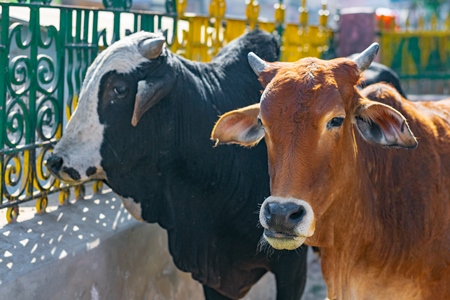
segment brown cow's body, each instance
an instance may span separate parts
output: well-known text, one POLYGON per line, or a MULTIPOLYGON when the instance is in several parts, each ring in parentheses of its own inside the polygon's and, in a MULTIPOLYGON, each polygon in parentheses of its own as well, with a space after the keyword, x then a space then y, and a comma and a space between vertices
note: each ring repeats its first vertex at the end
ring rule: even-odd
POLYGON ((364 57, 359 61, 340 59, 325 61, 314 59, 304 59, 294 63, 277 63, 252 66, 265 87, 259 111, 254 106, 225 114, 215 126, 212 137, 220 142, 252 145, 264 136, 268 149, 272 196, 266 199, 261 209, 260 220, 265 230, 265 238, 274 247, 280 249, 294 249, 303 243, 320 248, 323 275, 326 282, 329 299, 450 299, 450 100, 435 102, 410 102, 404 99, 390 86, 380 84, 368 87, 359 93, 354 87, 367 62, 364 57), (417 147, 417 140, 420 146, 413 150, 396 149, 417 147), (257 124, 256 115, 261 119, 263 125, 257 124), (261 127, 265 132, 261 137, 261 127))
POLYGON ((326 188, 326 193, 335 192, 335 199, 322 218, 323 222, 317 222, 314 235, 306 240, 307 244, 321 247, 323 275, 326 281, 330 298, 345 299, 450 299, 450 148, 450 101, 412 103, 406 100, 398 101, 399 97, 395 90, 387 86, 374 85, 365 89, 361 93, 371 99, 393 106, 405 116, 419 143, 418 148, 411 151, 395 149, 386 149, 366 142, 356 134, 356 152, 350 147, 345 150, 354 155, 354 159, 349 161, 350 155, 345 155, 346 160, 335 166, 338 171, 334 185, 326 188))

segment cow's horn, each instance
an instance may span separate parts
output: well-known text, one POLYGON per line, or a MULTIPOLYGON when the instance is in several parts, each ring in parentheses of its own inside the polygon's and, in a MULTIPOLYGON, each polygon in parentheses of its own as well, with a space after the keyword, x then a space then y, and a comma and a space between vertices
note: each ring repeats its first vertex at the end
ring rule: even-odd
POLYGON ((147 39, 141 42, 139 46, 139 51, 141 55, 148 59, 154 59, 160 56, 163 46, 165 42, 165 38, 163 37, 159 37, 155 38, 147 39))
POLYGON ((260 58, 255 54, 253 52, 249 52, 248 55, 248 61, 252 69, 257 76, 259 76, 262 71, 267 67, 267 64, 260 58))
POLYGON ((374 59, 378 52, 379 48, 379 44, 377 43, 373 43, 365 50, 354 58, 353 60, 356 64, 358 68, 359 73, 361 73, 367 69, 370 65, 374 59))

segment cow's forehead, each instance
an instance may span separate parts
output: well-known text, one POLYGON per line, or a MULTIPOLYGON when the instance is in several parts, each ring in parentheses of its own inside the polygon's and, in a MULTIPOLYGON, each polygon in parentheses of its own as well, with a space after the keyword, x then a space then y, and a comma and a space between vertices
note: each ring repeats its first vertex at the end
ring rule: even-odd
POLYGON ((295 63, 287 64, 278 70, 272 81, 268 84, 261 98, 261 103, 262 107, 270 107, 270 110, 275 107, 284 111, 288 111, 293 112, 304 107, 310 107, 319 102, 323 102, 321 94, 329 94, 330 89, 336 91, 337 87, 336 83, 330 70, 323 67, 321 60, 309 58, 310 59, 301 60, 295 63), (285 108, 290 106, 290 109, 285 108))
POLYGON ((95 79, 100 80, 104 74, 111 71, 115 71, 118 73, 126 74, 133 71, 142 63, 148 60, 140 54, 138 46, 141 42, 147 39, 159 37, 162 36, 159 34, 141 31, 126 37, 116 42, 102 52, 94 61, 89 68, 86 75, 84 86, 89 85, 90 81, 95 79))
POLYGON ((306 58, 293 63, 284 63, 278 70, 273 78, 264 91, 261 100, 261 114, 268 118, 284 115, 291 115, 308 112, 316 114, 326 113, 328 109, 332 109, 338 105, 342 107, 344 100, 351 100, 340 96, 348 93, 356 82, 358 78, 352 69, 352 63, 344 59, 339 59, 328 61, 315 58, 306 58))

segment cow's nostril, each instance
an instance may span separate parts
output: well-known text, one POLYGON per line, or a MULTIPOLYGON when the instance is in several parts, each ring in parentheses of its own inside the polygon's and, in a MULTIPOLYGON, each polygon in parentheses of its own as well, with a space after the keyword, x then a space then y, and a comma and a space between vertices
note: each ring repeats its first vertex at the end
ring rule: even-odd
POLYGON ((49 169, 51 173, 55 174, 59 173, 60 170, 63 164, 63 158, 56 155, 51 155, 47 160, 46 165, 48 169, 49 169))
POLYGON ((298 206, 298 210, 294 212, 289 215, 289 220, 292 222, 298 223, 302 220, 306 213, 306 211, 304 207, 302 206, 298 206))
POLYGON ((268 205, 265 205, 264 210, 264 215, 266 219, 267 222, 269 222, 271 218, 271 215, 270 204, 266 204, 268 205))

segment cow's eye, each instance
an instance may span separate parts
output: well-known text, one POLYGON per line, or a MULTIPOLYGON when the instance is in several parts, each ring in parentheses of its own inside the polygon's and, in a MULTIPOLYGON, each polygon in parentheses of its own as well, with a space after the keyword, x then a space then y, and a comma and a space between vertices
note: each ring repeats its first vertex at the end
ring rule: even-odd
POLYGON ((128 91, 128 87, 126 86, 117 86, 115 87, 114 88, 114 93, 119 96, 121 96, 125 95, 128 91))
POLYGON ((334 127, 339 127, 343 124, 344 118, 345 117, 335 117, 331 119, 327 124, 327 128, 330 129, 334 127))

